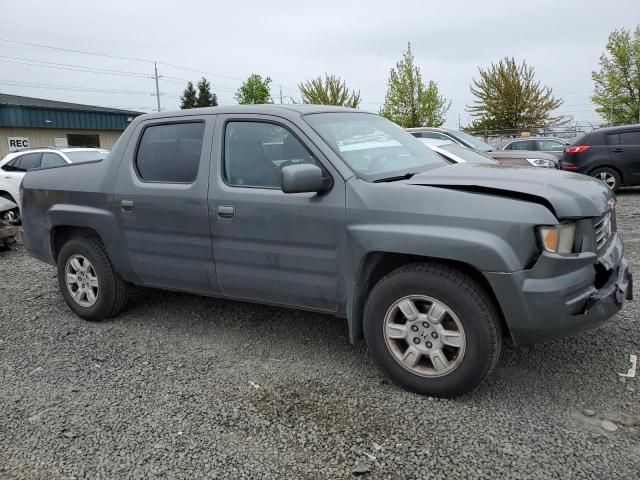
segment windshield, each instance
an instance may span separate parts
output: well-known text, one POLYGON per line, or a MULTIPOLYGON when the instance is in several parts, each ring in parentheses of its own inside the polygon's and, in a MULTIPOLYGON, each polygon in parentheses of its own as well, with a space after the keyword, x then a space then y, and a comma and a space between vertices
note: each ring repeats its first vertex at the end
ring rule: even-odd
POLYGON ((364 113, 320 113, 304 115, 304 119, 332 148, 352 170, 368 181, 372 181, 404 174, 415 173, 448 164, 419 140, 393 123, 377 115, 364 113))
POLYGON ((469 148, 464 147, 457 144, 449 143, 438 146, 441 148, 461 158, 466 162, 473 163, 499 163, 491 158, 483 154, 469 148))
POLYGON ((479 151, 486 152, 494 150, 495 148, 489 144, 481 140, 480 139, 465 132, 459 131, 455 131, 451 133, 463 141, 470 145, 474 149, 479 151))
POLYGON ((89 150, 87 151, 76 151, 64 152, 69 159, 72 163, 79 163, 97 160, 101 160, 105 158, 109 152, 101 150, 89 150))

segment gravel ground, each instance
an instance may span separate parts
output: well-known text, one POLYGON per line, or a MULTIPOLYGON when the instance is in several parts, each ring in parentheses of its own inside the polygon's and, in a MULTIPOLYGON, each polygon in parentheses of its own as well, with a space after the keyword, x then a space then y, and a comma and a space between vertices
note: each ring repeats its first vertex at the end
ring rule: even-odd
MULTIPOLYGON (((623 379, 617 375, 629 369, 629 353, 640 355, 639 301, 628 304, 614 320, 597 330, 523 350, 506 348, 494 373, 476 392, 456 400, 441 400, 408 394, 385 381, 367 356, 365 347, 348 345, 346 322, 326 316, 139 288, 134 291, 126 312, 112 321, 91 324, 73 316, 58 293, 54 269, 32 259, 21 249, 0 254, 0 478, 349 478, 357 474, 367 478, 569 478, 620 479, 640 478, 640 387, 638 379, 623 379)), ((640 265, 640 189, 619 194, 618 218, 630 260, 640 265)))

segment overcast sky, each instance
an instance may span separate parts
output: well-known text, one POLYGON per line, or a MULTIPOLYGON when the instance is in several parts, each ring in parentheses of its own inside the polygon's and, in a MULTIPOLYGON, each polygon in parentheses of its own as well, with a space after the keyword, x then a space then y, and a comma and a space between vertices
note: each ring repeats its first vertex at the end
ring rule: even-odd
MULTIPOLYGON (((510 55, 534 65, 538 79, 566 101, 560 111, 582 122, 598 122, 598 116, 589 100, 592 89, 591 73, 597 66, 610 32, 617 28, 634 28, 640 21, 640 0, 543 0, 522 2, 513 0, 387 1, 229 1, 63 1, 2 0, 0 38, 5 39, 159 62, 162 109, 175 109, 187 79, 198 80, 201 70, 212 83, 221 104, 234 104, 233 93, 248 74, 255 73, 272 77, 274 98, 278 96, 280 84, 284 96, 298 97, 297 83, 326 72, 340 76, 362 93, 362 108, 377 111, 384 100, 389 72, 410 42, 424 79, 437 81, 443 95, 452 100, 447 126, 457 126, 459 115, 463 126, 470 120, 464 109, 472 100, 468 87, 478 68, 510 55)), ((74 102, 117 107, 149 112, 155 108, 154 88, 153 63, 74 53, 0 41, 0 92, 74 102), (79 71, 87 68, 101 69, 99 74, 79 71)))

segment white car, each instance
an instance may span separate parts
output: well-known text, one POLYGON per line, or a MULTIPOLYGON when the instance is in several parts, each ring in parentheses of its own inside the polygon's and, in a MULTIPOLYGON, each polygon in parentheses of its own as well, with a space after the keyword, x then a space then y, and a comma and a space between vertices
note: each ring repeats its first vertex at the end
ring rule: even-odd
POLYGON ((10 153, 0 161, 0 196, 14 202, 21 208, 19 189, 24 174, 28 171, 33 169, 60 166, 73 163, 79 163, 104 159, 109 152, 108 150, 93 148, 59 148, 44 147, 42 148, 33 148, 10 153))
POLYGON ((463 163, 467 162, 472 163, 498 163, 497 161, 482 153, 455 143, 451 141, 427 138, 417 138, 423 143, 446 160, 453 163, 463 163))

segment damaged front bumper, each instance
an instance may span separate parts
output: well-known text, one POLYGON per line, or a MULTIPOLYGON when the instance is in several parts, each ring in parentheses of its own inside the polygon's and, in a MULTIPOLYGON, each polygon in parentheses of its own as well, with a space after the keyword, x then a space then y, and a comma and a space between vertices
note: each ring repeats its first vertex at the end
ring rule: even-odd
POLYGON ((512 337, 516 344, 525 345, 557 337, 571 335, 596 326, 610 319, 620 310, 624 302, 632 299, 633 279, 630 264, 623 254, 622 241, 618 234, 614 233, 607 247, 599 256, 589 251, 569 256, 543 253, 531 269, 512 273, 485 272, 486 277, 492 286, 503 312, 512 337))

